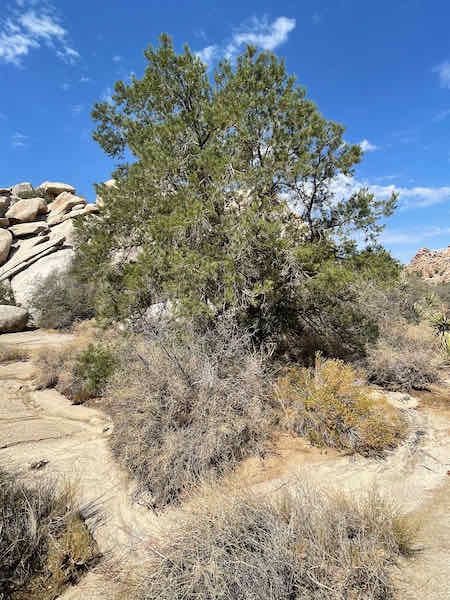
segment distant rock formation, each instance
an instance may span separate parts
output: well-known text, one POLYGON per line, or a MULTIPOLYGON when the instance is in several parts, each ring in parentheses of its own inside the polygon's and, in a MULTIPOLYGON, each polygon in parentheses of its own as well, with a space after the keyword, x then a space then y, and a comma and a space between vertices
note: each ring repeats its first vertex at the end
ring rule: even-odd
POLYGON ((407 270, 411 272, 415 272, 419 274, 425 279, 433 283, 446 283, 450 282, 450 246, 441 250, 430 250, 426 248, 419 249, 416 255, 407 266, 407 270))
MULTIPOLYGON (((73 217, 88 216, 99 211, 99 204, 88 204, 85 198, 76 195, 75 187, 65 183, 45 181, 36 189, 28 182, 22 182, 9 187, 0 187, 0 282, 11 288, 16 304, 32 312, 31 301, 36 284, 56 271, 63 272, 69 268, 73 260, 73 217)), ((12 314, 5 309, 4 313, 12 314)))

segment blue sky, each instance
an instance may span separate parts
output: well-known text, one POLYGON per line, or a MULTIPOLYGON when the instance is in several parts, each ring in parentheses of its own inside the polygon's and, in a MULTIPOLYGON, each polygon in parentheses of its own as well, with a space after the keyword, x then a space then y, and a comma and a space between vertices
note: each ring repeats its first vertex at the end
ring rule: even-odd
POLYGON ((421 245, 436 249, 450 244, 450 42, 448 31, 450 3, 444 0, 396 0, 372 2, 357 0, 300 1, 234 0, 219 3, 211 0, 58 0, 3 0, 0 18, 0 186, 27 180, 37 185, 45 178, 72 182, 83 195, 94 200, 93 184, 109 178, 113 164, 92 140, 91 107, 96 100, 107 97, 116 80, 142 74, 145 62, 141 51, 165 30, 172 35, 177 48, 185 42, 211 62, 240 50, 247 41, 272 49, 286 58, 288 69, 296 74, 325 116, 347 125, 346 141, 361 143, 367 152, 353 179, 340 178, 334 185, 341 194, 365 184, 382 197, 394 190, 400 191, 400 207, 383 234, 382 241, 400 260, 407 261, 421 245))

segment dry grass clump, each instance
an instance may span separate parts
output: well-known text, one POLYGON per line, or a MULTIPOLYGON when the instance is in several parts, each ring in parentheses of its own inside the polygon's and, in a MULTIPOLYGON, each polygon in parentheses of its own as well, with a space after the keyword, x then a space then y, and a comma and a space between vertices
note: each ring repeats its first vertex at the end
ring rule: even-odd
POLYGON ((427 389, 430 384, 439 382, 439 371, 443 364, 443 354, 437 338, 433 333, 430 327, 425 325, 392 324, 383 328, 379 340, 375 345, 368 348, 365 363, 369 381, 389 389, 396 390, 410 391, 414 389, 427 389))
POLYGON ((390 569, 400 555, 409 554, 413 538, 413 529, 405 518, 399 515, 388 502, 373 493, 358 503, 311 488, 298 485, 270 497, 260 498, 244 493, 200 497, 193 508, 179 516, 173 529, 151 544, 148 562, 143 565, 144 576, 133 592, 121 597, 131 597, 141 600, 173 600, 178 597, 187 600, 322 600, 386 600, 393 597, 393 586, 390 579, 390 569))
POLYGON ((0 470, 0 598, 10 598, 14 600, 52 600, 58 597, 68 585, 75 584, 91 565, 99 559, 98 550, 79 512, 75 508, 70 490, 60 491, 53 483, 26 484, 16 477, 0 470))
POLYGON ((235 332, 224 334, 215 331, 203 336, 179 333, 139 342, 135 337, 122 354, 122 364, 113 377, 105 393, 110 399, 110 407, 114 423, 114 430, 111 439, 114 456, 139 480, 141 489, 151 493, 153 506, 157 508, 179 501, 203 479, 219 476, 248 456, 262 451, 264 442, 270 429, 270 420, 267 400, 269 396, 262 356, 250 352, 244 337, 235 332))
POLYGON ((0 343, 0 363, 18 361, 24 361, 29 359, 30 355, 29 351, 20 347, 16 345, 11 345, 0 343))
POLYGON ((325 360, 317 355, 314 369, 289 368, 278 380, 275 393, 283 409, 284 423, 288 429, 308 438, 310 442, 316 445, 354 451, 367 455, 380 454, 386 449, 394 447, 405 434, 406 426, 399 413, 382 398, 375 399, 367 388, 360 383, 355 369, 339 360, 325 360))

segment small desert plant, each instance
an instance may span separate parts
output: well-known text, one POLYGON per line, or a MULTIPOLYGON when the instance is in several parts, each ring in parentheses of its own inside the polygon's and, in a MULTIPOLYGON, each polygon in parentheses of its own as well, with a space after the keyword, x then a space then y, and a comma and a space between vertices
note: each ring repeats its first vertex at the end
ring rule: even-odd
POLYGON ((27 360, 30 356, 30 352, 27 350, 19 346, 0 343, 0 363, 4 362, 19 361, 27 360))
POLYGON ((46 483, 26 484, 16 476, 0 470, 0 598, 10 598, 14 600, 26 600, 30 598, 37 600, 52 600, 60 595, 67 585, 76 583, 89 567, 98 557, 98 551, 79 511, 75 508, 70 488, 62 491, 51 482, 46 483))
POLYGON ((30 191, 23 191, 18 193, 18 197, 21 199, 27 199, 39 197, 45 199, 47 203, 51 203, 55 198, 47 192, 46 192, 44 188, 37 188, 30 191))
POLYGON ((43 348, 34 355, 34 362, 37 368, 37 387, 42 388, 54 387, 69 398, 74 403, 80 403, 90 398, 100 395, 113 371, 116 364, 114 344, 108 344, 101 342, 93 343, 88 339, 81 337, 74 342, 66 345, 61 348, 43 348))
POLYGON ((409 554, 413 539, 411 525, 388 502, 373 493, 357 503, 298 483, 272 497, 259 498, 248 493, 236 493, 224 496, 217 492, 195 500, 191 509, 178 516, 173 529, 149 545, 150 555, 142 567, 144 575, 131 596, 140 600, 173 600, 178 597, 187 600, 286 600, 385 600, 393 597, 393 585, 390 579, 391 568, 401 555, 409 554))
POLYGON ((375 399, 367 388, 358 380, 356 370, 339 360, 323 360, 318 354, 314 369, 303 369, 296 367, 291 367, 278 379, 275 394, 283 410, 285 424, 288 429, 308 438, 311 443, 320 446, 326 446, 368 454, 380 454, 386 449, 394 447, 402 437, 405 431, 405 426, 397 411, 381 398, 375 399))
POLYGON ((415 389, 427 389, 430 384, 439 382, 439 370, 443 363, 442 347, 430 327, 424 324, 418 325, 409 325, 403 322, 396 325, 392 324, 384 326, 380 337, 375 345, 368 347, 365 364, 369 381, 390 389, 408 391, 415 389))
POLYGON ((263 451, 263 443, 267 437, 269 428, 268 388, 263 358, 258 354, 252 353, 246 336, 237 330, 222 332, 215 330, 202 335, 191 332, 162 334, 152 338, 130 340, 128 347, 122 350, 122 365, 114 374, 105 393, 110 400, 110 408, 114 422, 114 431, 111 437, 113 453, 121 463, 125 465, 138 480, 142 489, 151 493, 154 506, 158 508, 179 501, 203 479, 219 476, 249 455, 263 451))
POLYGON ((37 315, 37 324, 44 328, 65 329, 69 328, 76 322, 92 318, 95 312, 92 302, 93 294, 93 284, 79 283, 72 268, 66 272, 56 272, 36 284, 31 303, 37 315))
POLYGON ((1 283, 0 281, 0 305, 15 305, 15 301, 11 287, 7 284, 2 281, 1 283))

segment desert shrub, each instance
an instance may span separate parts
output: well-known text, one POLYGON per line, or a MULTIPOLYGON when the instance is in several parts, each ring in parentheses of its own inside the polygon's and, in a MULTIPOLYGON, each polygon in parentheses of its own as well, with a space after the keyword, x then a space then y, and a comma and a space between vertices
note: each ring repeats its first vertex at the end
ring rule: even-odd
POLYGON ((93 304, 93 283, 82 283, 77 279, 74 269, 64 272, 55 272, 36 284, 31 303, 37 315, 36 321, 39 327, 61 329, 69 328, 76 322, 92 318, 95 312, 93 304))
POLYGON ((70 584, 75 584, 98 557, 98 551, 79 511, 75 508, 70 490, 61 491, 52 483, 27 484, 10 474, 0 470, 0 598, 10 598, 14 600, 25 600, 32 598, 39 600, 53 600, 70 584))
POLYGON ((247 337, 237 331, 220 332, 216 330, 202 335, 191 332, 162 334, 139 341, 134 337, 122 352, 121 366, 114 374, 105 393, 109 400, 115 428, 111 438, 113 452, 117 459, 128 468, 138 481, 141 489, 151 493, 153 505, 158 508, 179 501, 203 479, 219 476, 247 456, 263 451, 263 443, 268 433, 270 416, 267 402, 268 394, 264 362, 261 355, 252 352, 248 345, 247 337))
POLYGON ((42 188, 37 188, 30 191, 25 191, 19 192, 18 197, 22 199, 27 199, 39 197, 45 199, 48 204, 54 201, 54 197, 47 192, 42 188))
POLYGON ((260 600, 297 600, 385 600, 393 597, 393 585, 390 578, 392 567, 400 556, 409 554, 413 538, 411 526, 389 503, 373 493, 358 503, 309 487, 296 484, 278 494, 261 498, 240 492, 225 496, 217 493, 198 499, 190 511, 178 516, 172 530, 151 543, 148 561, 143 564, 144 576, 131 595, 125 596, 145 600, 182 598, 186 600, 260 600))
POLYGON ((302 369, 295 366, 289 368, 278 379, 275 394, 283 410, 285 427, 307 438, 315 445, 355 451, 365 454, 381 454, 385 449, 394 447, 402 437, 405 431, 405 425, 396 410, 383 399, 375 399, 367 388, 358 381, 356 370, 339 360, 324 360, 317 355, 314 369, 302 369))
POLYGON ((433 333, 430 327, 426 325, 409 325, 405 323, 391 324, 382 329, 382 333, 376 344, 368 347, 365 364, 369 380, 388 389, 410 391, 414 389, 426 389, 430 384, 439 382, 439 370, 443 363, 442 349, 437 338, 433 333))
POLYGON ((112 374, 116 365, 116 359, 113 350, 102 344, 98 344, 90 343, 87 347, 80 352, 76 358, 74 373, 74 379, 80 381, 89 397, 95 396, 101 393, 112 374))
POLYGON ((30 355, 29 351, 19 346, 0 343, 0 362, 20 361, 27 360, 30 355))
POLYGON ((11 287, 9 285, 2 281, 1 283, 0 281, 0 305, 15 305, 15 301, 11 287))
POLYGON ((94 343, 87 339, 82 338, 61 348, 45 348, 38 351, 34 356, 34 362, 37 368, 37 387, 44 388, 54 387, 60 392, 66 396, 74 403, 81 403, 90 398, 95 397, 101 394, 116 365, 115 350, 114 344, 107 344, 102 341, 94 343))

